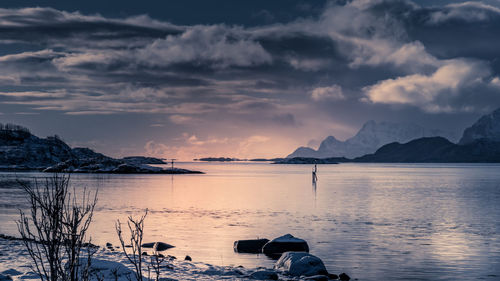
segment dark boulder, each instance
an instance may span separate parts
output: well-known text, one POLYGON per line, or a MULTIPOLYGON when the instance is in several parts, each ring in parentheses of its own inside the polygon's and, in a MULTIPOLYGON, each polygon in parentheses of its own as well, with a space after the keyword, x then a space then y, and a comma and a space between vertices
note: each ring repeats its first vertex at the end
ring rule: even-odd
POLYGON ((234 242, 234 251, 240 253, 262 253, 262 249, 265 244, 269 242, 269 240, 267 239, 254 239, 252 240, 239 240, 234 242))
POLYGON ((188 261, 192 261, 192 258, 188 255, 187 254, 184 260, 188 261))
MULTIPOLYGON (((22 275, 22 272, 19 271, 15 269, 10 269, 6 270, 0 273, 6 276, 15 276, 22 275)), ((11 278, 10 280, 12 280, 11 278)))
POLYGON ((143 248, 153 248, 153 246, 154 246, 156 242, 152 242, 148 243, 145 243, 141 245, 143 248))
POLYGON ((9 281, 13 280, 11 276, 7 275, 0 274, 0 281, 9 281))
POLYGON ((295 237, 290 234, 287 234, 280 237, 274 239, 264 245, 261 251, 268 256, 278 258, 282 253, 291 251, 296 252, 309 252, 309 248, 307 243, 305 240, 301 239, 295 237))
POLYGON ((351 279, 346 273, 342 273, 339 275, 339 279, 342 281, 349 281, 351 279))
POLYGON ((175 246, 162 242, 156 242, 153 247, 154 250, 158 251, 162 251, 175 247, 175 246))
POLYGON ((335 280, 339 278, 339 276, 338 275, 329 273, 327 276, 330 278, 328 279, 335 280))
POLYGON ((156 251, 162 251, 175 247, 175 246, 162 242, 149 242, 151 243, 146 243, 142 244, 142 247, 145 248, 151 248, 156 251))

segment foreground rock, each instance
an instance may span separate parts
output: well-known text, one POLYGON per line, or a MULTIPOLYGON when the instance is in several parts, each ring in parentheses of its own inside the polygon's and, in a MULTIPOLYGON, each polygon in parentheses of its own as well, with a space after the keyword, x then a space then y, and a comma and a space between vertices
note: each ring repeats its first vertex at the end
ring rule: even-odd
MULTIPOLYGON (((160 280, 164 281, 185 280, 215 281, 226 280, 259 280, 251 278, 252 274, 256 272, 267 271, 270 273, 259 273, 253 274, 254 278, 263 277, 276 280, 276 273, 278 276, 277 280, 290 280, 290 276, 284 276, 281 272, 277 272, 269 268, 249 268, 241 267, 212 265, 199 261, 194 262, 182 259, 177 259, 167 256, 165 261, 160 268, 160 280)), ((126 281, 135 280, 133 269, 134 267, 121 251, 109 251, 104 246, 96 249, 91 261, 92 269, 90 281, 126 281)), ((9 275, 15 280, 41 280, 32 270, 29 266, 32 262, 23 242, 19 240, 5 239, 0 234, 0 275, 11 280, 7 275, 9 275)), ((154 261, 149 257, 143 259, 143 268, 151 268, 154 261)), ((82 262, 87 262, 87 259, 83 259, 82 262)), ((298 280, 298 278, 293 278, 292 280, 298 280)))
POLYGON ((267 239, 254 239, 252 240, 239 240, 234 242, 234 251, 240 253, 262 253, 262 249, 265 244, 269 242, 269 240, 267 239))
MULTIPOLYGON (((134 272, 123 264, 119 262, 115 261, 111 261, 102 259, 96 259, 96 258, 92 260, 90 271, 93 272, 99 272, 103 279, 110 279, 114 278, 118 279, 130 279, 134 274, 134 272)), ((83 267, 86 261, 81 261, 83 267)))
POLYGON ((339 275, 339 279, 342 281, 349 281, 351 279, 346 273, 342 273, 339 275))
POLYGON ((293 276, 308 276, 327 275, 328 273, 324 264, 319 258, 315 256, 308 253, 300 252, 285 252, 276 263, 274 267, 277 270, 281 271, 286 274, 293 276))
POLYGON ((156 242, 153 247, 154 250, 157 251, 162 251, 172 248, 176 247, 175 246, 162 242, 156 242))
POLYGON ((148 243, 144 243, 140 246, 143 248, 153 248, 155 243, 157 242, 150 242, 148 243))
POLYGON ((307 243, 304 239, 297 238, 290 234, 287 234, 280 237, 274 239, 263 246, 262 251, 265 254, 269 256, 278 258, 282 253, 291 251, 298 252, 309 252, 309 248, 307 243))
POLYGON ((8 281, 13 280, 11 276, 2 274, 0 274, 0 281, 8 281))
POLYGON ((277 273, 273 271, 269 270, 258 270, 260 271, 253 272, 250 276, 251 279, 260 280, 278 280, 279 278, 277 273))
POLYGON ((156 251, 163 251, 172 248, 176 247, 175 246, 162 242, 151 242, 149 243, 145 243, 141 245, 144 248, 151 248, 156 251))

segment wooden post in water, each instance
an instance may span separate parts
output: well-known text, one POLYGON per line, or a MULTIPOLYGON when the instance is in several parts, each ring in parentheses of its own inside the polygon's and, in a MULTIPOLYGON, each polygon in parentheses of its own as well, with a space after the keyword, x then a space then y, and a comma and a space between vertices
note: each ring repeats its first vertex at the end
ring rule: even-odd
POLYGON ((317 179, 317 164, 315 164, 312 172, 312 179, 313 183, 316 183, 317 179))

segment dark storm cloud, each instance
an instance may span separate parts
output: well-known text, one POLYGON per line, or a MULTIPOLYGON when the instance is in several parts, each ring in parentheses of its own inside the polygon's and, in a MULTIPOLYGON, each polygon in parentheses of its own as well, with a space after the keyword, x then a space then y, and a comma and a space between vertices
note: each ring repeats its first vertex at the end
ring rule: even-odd
MULTIPOLYGON (((93 43, 99 44, 106 40, 116 40, 126 38, 154 38, 163 37, 170 34, 178 34, 182 32, 183 28, 166 23, 155 21, 146 16, 131 17, 126 19, 108 19, 98 15, 90 16, 86 15, 82 15, 78 12, 70 13, 49 8, 26 8, 22 9, 0 9, 0 34, 3 40, 10 40, 24 42, 32 42, 37 39, 38 43, 57 44, 56 40, 73 39, 77 42, 82 43, 86 41, 90 46, 93 43)), ((67 40, 66 44, 72 42, 67 40)), ((121 43, 117 41, 113 43, 121 43)))
POLYGON ((477 2, 454 3, 441 7, 420 7, 410 2, 394 1, 388 1, 373 5, 369 10, 376 14, 386 13, 399 20, 405 29, 404 41, 408 53, 412 53, 419 58, 419 62, 427 61, 428 70, 416 71, 404 76, 400 75, 391 79, 383 80, 364 88, 369 99, 373 102, 393 104, 405 104, 417 106, 428 112, 479 111, 487 111, 498 107, 500 101, 498 79, 498 67, 496 63, 500 55, 500 42, 495 34, 500 27, 500 10, 496 7, 477 2))
POLYGON ((347 119, 337 115, 348 110, 360 115, 352 119, 358 123, 372 118, 397 119, 405 109, 409 119, 430 115, 451 114, 477 114, 500 106, 500 37, 496 36, 500 27, 500 11, 497 7, 477 2, 456 3, 437 6, 420 6, 414 2, 399 0, 329 1, 319 13, 317 7, 302 7, 302 12, 312 9, 311 15, 280 23, 275 22, 267 12, 257 13, 255 17, 268 17, 269 23, 250 27, 225 24, 178 25, 144 16, 117 18, 62 11, 51 8, 0 9, 0 102, 5 106, 14 106, 37 112, 56 112, 73 115, 114 114, 167 114, 166 122, 202 127, 203 122, 216 121, 223 126, 229 122, 257 122, 278 128, 285 127, 313 130, 310 126, 320 118, 326 122, 336 121, 353 126, 347 119))

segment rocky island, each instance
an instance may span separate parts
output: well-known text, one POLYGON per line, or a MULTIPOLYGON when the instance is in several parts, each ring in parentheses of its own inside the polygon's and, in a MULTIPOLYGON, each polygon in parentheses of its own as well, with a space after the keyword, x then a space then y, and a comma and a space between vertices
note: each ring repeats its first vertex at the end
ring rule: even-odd
POLYGON ((21 126, 10 124, 0 124, 0 170, 15 171, 32 171, 55 172, 82 173, 112 173, 129 174, 133 173, 150 174, 200 174, 203 172, 177 168, 164 168, 152 166, 148 164, 168 164, 162 159, 152 157, 134 156, 116 159, 94 151, 88 148, 72 148, 63 141, 57 135, 45 138, 40 138, 34 135, 26 128, 21 126))

